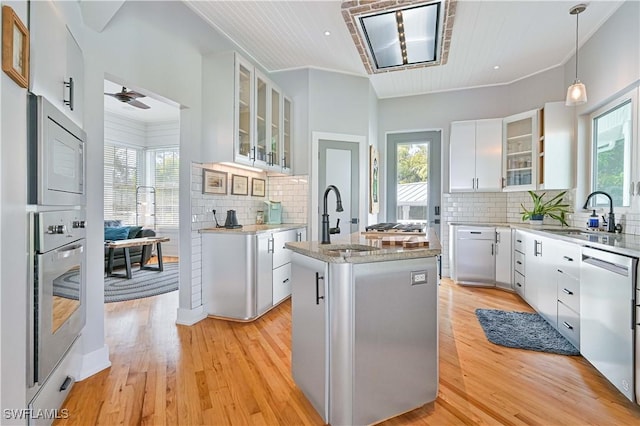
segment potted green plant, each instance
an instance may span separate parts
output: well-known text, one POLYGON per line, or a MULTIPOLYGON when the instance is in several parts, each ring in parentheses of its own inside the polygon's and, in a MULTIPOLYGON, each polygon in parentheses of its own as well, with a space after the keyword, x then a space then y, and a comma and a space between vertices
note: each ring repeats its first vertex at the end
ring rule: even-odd
POLYGON ((539 195, 532 191, 528 191, 533 201, 533 208, 530 210, 526 208, 521 204, 523 221, 529 220, 531 224, 537 225, 541 225, 545 215, 559 221, 563 226, 569 226, 566 220, 566 214, 570 212, 569 205, 563 203, 563 197, 567 191, 562 191, 548 201, 544 201, 543 198, 546 193, 543 193, 539 195))

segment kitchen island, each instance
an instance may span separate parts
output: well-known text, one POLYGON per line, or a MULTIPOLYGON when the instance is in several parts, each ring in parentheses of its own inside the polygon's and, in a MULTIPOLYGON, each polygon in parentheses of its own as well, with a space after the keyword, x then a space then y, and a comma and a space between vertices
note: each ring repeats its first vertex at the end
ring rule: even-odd
POLYGON ((380 238, 366 238, 357 233, 325 245, 315 242, 292 242, 285 244, 292 252, 292 372, 294 380, 325 421, 333 425, 369 424, 376 423, 414 409, 436 399, 438 386, 438 280, 437 261, 442 248, 434 231, 427 232, 428 246, 411 248, 380 238))

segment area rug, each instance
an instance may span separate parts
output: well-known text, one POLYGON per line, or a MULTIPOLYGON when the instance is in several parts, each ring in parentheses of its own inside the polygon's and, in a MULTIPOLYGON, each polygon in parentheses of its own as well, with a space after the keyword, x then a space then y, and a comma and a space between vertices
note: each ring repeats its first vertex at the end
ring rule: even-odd
MULTIPOLYGON (((138 270, 135 266, 132 270, 132 279, 112 277, 104 277, 104 301, 107 303, 138 299, 153 296, 170 292, 178 289, 179 275, 179 263, 164 263, 162 272, 150 270, 138 270)), ((54 287, 53 292, 55 297, 56 296, 78 300, 79 276, 77 271, 71 271, 54 280, 54 287)))
POLYGON ((503 346, 565 355, 579 355, 580 353, 572 344, 537 313, 519 312, 509 312, 500 310, 484 309, 476 309, 476 314, 487 338, 492 343, 503 346))

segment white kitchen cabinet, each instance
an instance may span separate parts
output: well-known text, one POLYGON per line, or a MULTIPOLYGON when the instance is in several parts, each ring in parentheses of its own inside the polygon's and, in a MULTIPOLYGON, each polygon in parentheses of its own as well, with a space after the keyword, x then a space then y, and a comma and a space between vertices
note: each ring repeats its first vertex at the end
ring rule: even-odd
POLYGON ((503 227, 496 227, 496 234, 495 257, 495 278, 496 286, 502 288, 512 290, 512 243, 511 245, 512 240, 511 236, 512 232, 511 228, 503 227))
POLYGON ((529 233, 524 233, 525 237, 525 258, 526 284, 524 293, 524 297, 528 304, 532 306, 542 316, 549 322, 555 326, 557 322, 557 297, 555 269, 556 251, 556 244, 555 240, 537 234, 529 233))
POLYGON ((290 174, 292 171, 292 147, 293 149, 292 140, 292 102, 290 98, 283 96, 283 110, 282 145, 282 153, 280 163, 282 172, 290 174))
POLYGON ((581 253, 580 246, 576 244, 557 242, 556 259, 556 270, 555 274, 556 278, 557 304, 557 330, 572 343, 576 348, 580 349, 580 271, 581 253))
POLYGON ((502 119, 486 119, 488 120, 460 121, 451 123, 450 144, 450 192, 467 192, 471 191, 484 192, 501 191, 502 187, 501 149, 502 145, 502 119))
POLYGON ((291 369, 294 381, 320 415, 324 422, 328 422, 329 416, 328 391, 329 385, 329 376, 327 369, 329 359, 328 330, 328 263, 293 252, 292 275, 293 286, 292 291, 291 369))
POLYGON ((526 247, 527 237, 521 230, 515 230, 513 234, 513 272, 514 270, 513 279, 513 288, 523 299, 525 298, 526 272, 525 266, 526 264, 526 247))
POLYGON ((278 87, 248 61, 235 52, 224 52, 203 57, 203 109, 205 118, 203 122, 203 156, 206 161, 238 163, 280 173, 291 173, 291 164, 287 164, 284 155, 285 149, 290 156, 291 148, 291 102, 278 87), (285 141, 290 145, 285 148, 285 141))
POLYGON ((84 68, 84 61, 82 52, 76 40, 66 24, 61 14, 57 9, 54 1, 38 1, 30 3, 30 60, 31 64, 30 91, 44 97, 82 128, 83 124, 84 68))
POLYGON ((505 172, 504 181, 504 191, 536 190, 537 162, 538 156, 537 152, 538 132, 538 109, 510 116, 503 119, 503 127, 502 166, 505 172))
POLYGON ((278 232, 273 235, 273 298, 272 302, 274 306, 288 297, 291 293, 291 251, 285 247, 286 242, 302 241, 306 240, 306 228, 300 228, 292 230, 278 232))
POLYGON ((573 187, 575 168, 575 148, 573 144, 573 108, 567 108, 564 102, 553 102, 545 103, 544 107, 540 110, 539 119, 540 130, 538 148, 537 174, 538 178, 538 189, 553 190, 569 189, 573 187))
POLYGON ((204 114, 203 123, 203 153, 205 161, 218 162, 233 162, 253 166, 255 153, 255 131, 254 66, 235 52, 224 52, 217 54, 203 57, 203 110, 204 114))

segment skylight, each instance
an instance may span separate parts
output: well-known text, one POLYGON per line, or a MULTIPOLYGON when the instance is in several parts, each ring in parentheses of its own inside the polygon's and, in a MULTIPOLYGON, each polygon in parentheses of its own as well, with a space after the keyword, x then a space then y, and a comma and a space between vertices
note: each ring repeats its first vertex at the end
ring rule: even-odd
POLYGON ((387 12, 373 15, 360 17, 359 20, 375 65, 377 69, 436 61, 436 47, 438 40, 438 19, 440 3, 433 3, 407 9, 387 12))
POLYGON ((446 63, 455 9, 455 0, 434 0, 426 2, 422 0, 410 1, 381 1, 375 2, 359 0, 360 1, 343 2, 343 16, 366 68, 369 73, 374 73, 425 66, 439 65, 446 63))

